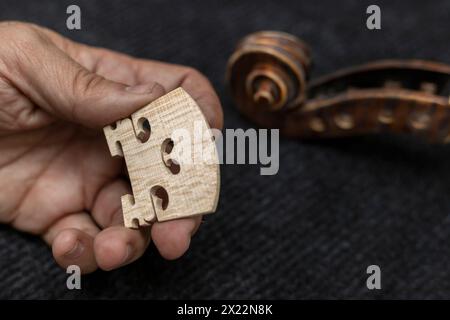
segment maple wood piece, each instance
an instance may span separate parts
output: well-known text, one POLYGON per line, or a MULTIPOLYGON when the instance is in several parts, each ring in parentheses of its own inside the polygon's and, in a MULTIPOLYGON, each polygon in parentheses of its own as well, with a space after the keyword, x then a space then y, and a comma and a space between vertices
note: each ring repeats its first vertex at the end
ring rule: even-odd
POLYGON ((115 125, 108 126, 103 129, 112 156, 124 156, 132 188, 133 195, 124 195, 121 199, 125 226, 132 228, 149 225, 156 221, 163 221, 206 214, 214 212, 218 203, 220 184, 220 171, 216 147, 209 127, 198 105, 182 88, 178 88, 163 96, 134 113, 128 118, 117 121, 115 125), (173 136, 173 133, 181 129, 189 133, 190 139, 181 140, 180 135, 173 136), (191 161, 184 160, 185 150, 192 151, 190 157, 191 161), (204 161, 202 155, 209 155, 204 161), (200 129, 203 134, 198 139, 200 129))
POLYGON ((431 142, 450 142, 450 66, 441 63, 419 60, 383 60, 341 70, 308 83, 308 77, 311 61, 309 47, 299 39, 291 35, 279 32, 264 31, 249 35, 239 42, 235 51, 228 61, 227 78, 231 92, 238 108, 242 113, 262 127, 277 128, 286 136, 304 138, 330 138, 380 132, 414 133, 424 137, 431 142))

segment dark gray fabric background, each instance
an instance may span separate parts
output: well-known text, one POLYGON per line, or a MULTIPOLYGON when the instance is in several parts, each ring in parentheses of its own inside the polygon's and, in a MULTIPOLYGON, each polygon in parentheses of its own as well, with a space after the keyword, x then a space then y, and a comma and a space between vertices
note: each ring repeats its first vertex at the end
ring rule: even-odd
MULTIPOLYGON (((282 140, 280 148, 280 170, 277 176, 259 176, 258 166, 222 166, 222 189, 218 213, 208 218, 193 241, 189 254, 174 262, 164 261, 152 246, 141 260, 125 268, 109 273, 99 271, 82 279, 82 291, 68 291, 65 286, 66 275, 53 261, 50 250, 37 238, 0 225, 0 298, 199 298, 203 299, 224 298, 450 298, 450 147, 430 146, 405 137, 382 136, 316 143, 282 140), (377 263, 382 268, 382 291, 366 290, 366 266, 377 263)), ((426 58, 450 63, 450 4, 449 0, 429 1, 372 1, 382 7, 382 31, 368 31, 365 26, 367 1, 242 1, 111 1, 40 1, 0 0, 0 20, 13 19, 30 21, 50 27, 76 40, 117 50, 141 57, 190 65, 199 69, 210 78, 222 99, 226 128, 251 127, 250 123, 240 117, 228 95, 223 81, 226 62, 237 40, 250 32, 262 29, 282 30, 295 34, 309 43, 313 50, 315 76, 346 66, 379 58, 426 58), (73 3, 82 7, 82 31, 72 32, 65 29, 66 6, 73 3)))

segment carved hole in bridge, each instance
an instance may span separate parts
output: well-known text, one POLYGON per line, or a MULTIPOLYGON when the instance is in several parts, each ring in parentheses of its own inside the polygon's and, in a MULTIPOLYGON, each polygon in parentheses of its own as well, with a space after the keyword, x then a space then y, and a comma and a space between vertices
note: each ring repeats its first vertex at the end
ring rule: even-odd
POLYGON ((132 228, 139 228, 139 219, 137 218, 133 218, 131 222, 132 226, 132 228))
POLYGON ((159 206, 162 210, 166 210, 168 206, 169 202, 169 196, 166 190, 166 189, 161 186, 157 185, 158 186, 153 186, 150 191, 153 197, 153 202, 155 206, 159 206))
POLYGON ((174 142, 172 139, 168 138, 163 141, 162 146, 162 155, 163 161, 166 166, 172 174, 178 174, 181 170, 181 168, 179 164, 175 159, 169 158, 168 159, 168 155, 172 152, 174 146, 174 142))
POLYGON ((119 153, 123 155, 123 150, 122 145, 120 141, 116 141, 115 144, 116 148, 119 153))
POLYGON ((341 129, 347 130, 353 128, 354 126, 354 120, 351 114, 347 112, 340 112, 336 114, 335 113, 334 120, 335 124, 341 129))
POLYGON ((181 170, 181 168, 179 164, 173 159, 169 159, 168 161, 167 159, 166 165, 173 175, 174 174, 178 174, 181 170))
POLYGON ((174 141, 172 139, 168 138, 164 140, 162 146, 162 151, 167 154, 170 154, 172 152, 174 145, 174 141))
POLYGON ((147 141, 150 137, 151 131, 151 127, 149 121, 145 118, 143 117, 138 120, 137 124, 139 131, 137 134, 137 138, 143 143, 147 141))

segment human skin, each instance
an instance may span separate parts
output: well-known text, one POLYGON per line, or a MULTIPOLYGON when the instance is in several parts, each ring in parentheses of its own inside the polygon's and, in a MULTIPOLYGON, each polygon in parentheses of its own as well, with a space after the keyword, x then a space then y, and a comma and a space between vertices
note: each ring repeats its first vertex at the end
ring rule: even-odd
POLYGON ((223 116, 219 100, 208 80, 196 70, 188 67, 135 58, 108 50, 76 43, 40 26, 18 22, 1 22, 0 27, 0 132, 0 223, 8 224, 19 230, 39 236, 51 246, 54 257, 59 266, 78 265, 84 274, 98 269, 111 270, 133 262, 144 253, 151 240, 165 259, 177 259, 188 249, 192 235, 197 231, 201 221, 199 217, 154 224, 151 228, 132 230, 124 227, 120 199, 121 195, 131 192, 122 160, 110 156, 102 130, 103 126, 128 116, 141 107, 181 85, 200 106, 211 127, 222 129, 223 116))

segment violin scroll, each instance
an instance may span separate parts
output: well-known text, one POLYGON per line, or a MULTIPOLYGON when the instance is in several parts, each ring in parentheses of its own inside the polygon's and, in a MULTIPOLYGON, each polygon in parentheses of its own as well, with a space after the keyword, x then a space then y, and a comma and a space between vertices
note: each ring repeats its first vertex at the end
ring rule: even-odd
POLYGON ((227 78, 231 92, 238 108, 242 113, 262 127, 277 128, 286 136, 302 138, 331 138, 382 132, 411 133, 423 136, 431 142, 450 142, 450 66, 442 63, 420 60, 383 60, 341 70, 309 82, 309 74, 311 63, 311 55, 309 47, 299 39, 288 34, 270 31, 253 33, 240 41, 228 64, 227 78))
POLYGON ((293 108, 304 102, 306 95, 306 86, 311 60, 309 47, 299 39, 291 35, 279 32, 263 31, 249 35, 240 41, 228 64, 227 78, 239 107, 247 107, 271 111, 276 111, 293 108))

